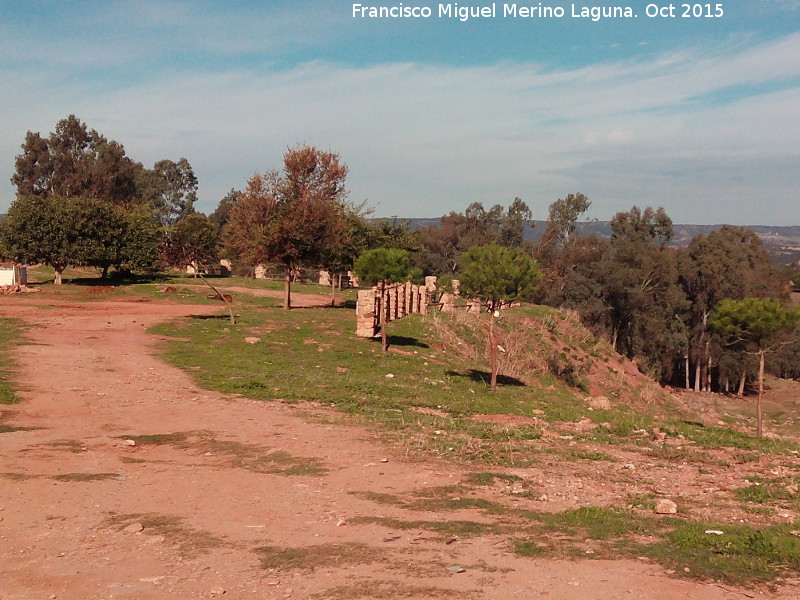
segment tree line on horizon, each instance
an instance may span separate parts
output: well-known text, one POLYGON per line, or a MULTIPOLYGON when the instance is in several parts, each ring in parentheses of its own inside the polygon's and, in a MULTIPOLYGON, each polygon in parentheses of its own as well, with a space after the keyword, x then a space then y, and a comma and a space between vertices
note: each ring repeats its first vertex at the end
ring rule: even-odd
POLYGON ((300 268, 321 268, 337 274, 350 271, 363 252, 386 247, 405 252, 409 265, 403 276, 419 281, 426 275, 461 277, 469 249, 490 246, 512 248, 536 261, 540 285, 526 287, 526 300, 575 311, 585 325, 656 380, 701 391, 745 392, 746 383, 756 381, 760 364, 779 377, 800 377, 800 350, 793 318, 760 337, 743 325, 747 320, 768 319, 775 302, 785 310, 798 273, 774 266, 757 235, 747 228, 728 226, 694 238, 685 248, 670 247, 674 224, 663 208, 633 207, 612 217, 610 239, 580 233, 576 227, 592 203, 583 193, 570 194, 551 203, 543 233, 536 242, 525 241, 524 233, 534 214, 523 200, 516 197, 507 208, 473 203, 463 211, 443 215, 436 224, 411 231, 408 222, 388 219, 371 220, 369 208, 349 201, 346 186, 348 168, 337 154, 306 146, 291 147, 284 155, 282 168, 252 175, 243 190, 231 190, 208 217, 194 209, 198 181, 187 159, 157 161, 151 169, 127 157, 122 145, 101 135, 70 114, 48 137, 28 131, 11 180, 18 193, 0 227, 0 255, 23 263, 52 265, 58 284, 66 266, 96 266, 102 274, 148 272, 168 267, 203 266, 224 257, 249 267, 262 263, 273 265, 284 276, 285 308, 291 307, 291 284, 300 268), (742 317, 737 303, 755 299, 763 313, 742 317))

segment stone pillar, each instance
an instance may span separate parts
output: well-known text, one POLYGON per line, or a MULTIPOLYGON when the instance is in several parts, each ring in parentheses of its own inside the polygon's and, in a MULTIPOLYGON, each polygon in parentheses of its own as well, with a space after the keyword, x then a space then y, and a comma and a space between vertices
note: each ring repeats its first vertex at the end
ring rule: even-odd
POLYGON ((406 287, 408 286, 408 282, 404 282, 398 286, 397 302, 397 318, 401 319, 407 314, 406 305, 406 287))
POLYGON ((441 298, 441 312, 452 312, 455 308, 455 294, 448 292, 443 292, 441 298))
POLYGON ((358 276, 353 272, 352 271, 348 271, 347 273, 351 287, 360 287, 359 280, 358 276))
POLYGON ((428 293, 434 293, 437 288, 437 276, 426 276, 424 285, 428 293))
POLYGON ((330 281, 331 274, 326 270, 320 270, 319 275, 318 284, 324 286, 331 286, 331 279, 330 281))
POLYGON ((358 291, 356 314, 356 336, 360 337, 371 338, 376 336, 376 321, 378 306, 376 289, 372 288, 371 289, 361 290, 358 291))
POLYGON ((220 275, 224 277, 230 277, 232 273, 232 264, 231 260, 227 259, 220 259, 219 264, 220 262, 220 275))
POLYGON ((400 284, 396 284, 391 288, 390 295, 390 316, 389 320, 397 320, 399 317, 398 306, 399 292, 400 284))
POLYGON ((254 275, 256 279, 266 279, 267 269, 264 264, 260 264, 255 267, 254 271, 254 275))

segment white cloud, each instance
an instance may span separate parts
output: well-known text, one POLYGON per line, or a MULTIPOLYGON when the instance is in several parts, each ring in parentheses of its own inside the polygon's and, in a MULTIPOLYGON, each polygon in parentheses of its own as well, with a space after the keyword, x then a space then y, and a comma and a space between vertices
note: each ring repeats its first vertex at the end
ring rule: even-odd
MULTIPOLYGON (((314 61, 284 70, 261 68, 199 73, 172 72, 112 87, 58 77, 58 70, 22 74, 13 70, 1 74, 8 85, 0 94, 6 117, 0 125, 0 181, 9 182, 15 154, 27 129, 51 131, 57 120, 73 112, 96 129, 124 144, 130 156, 149 164, 160 158, 188 157, 200 178, 201 210, 210 211, 230 187, 241 187, 253 171, 279 167, 282 153, 295 142, 315 144, 339 152, 352 169, 349 181, 353 198, 378 204, 380 215, 433 216, 464 208, 469 202, 506 203, 520 195, 543 217, 551 200, 577 190, 590 195, 600 218, 636 204, 664 205, 676 221, 800 222, 797 194, 800 162, 792 124, 800 122, 800 88, 789 84, 800 75, 800 33, 751 47, 732 40, 729 47, 687 49, 646 61, 609 62, 568 70, 545 70, 535 63, 507 63, 459 68, 406 63, 356 67, 314 61), (701 99, 708 94, 725 95, 725 89, 766 83, 782 82, 785 89, 712 103, 701 99)), ((3 195, 10 198, 13 190, 6 182, 3 195)))

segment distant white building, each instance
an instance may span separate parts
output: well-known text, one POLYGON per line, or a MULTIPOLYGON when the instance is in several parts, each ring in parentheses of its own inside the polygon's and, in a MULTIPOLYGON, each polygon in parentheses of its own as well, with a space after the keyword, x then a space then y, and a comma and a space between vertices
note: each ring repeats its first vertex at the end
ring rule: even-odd
POLYGON ((27 269, 25 266, 15 265, 0 265, 0 286, 15 285, 27 285, 27 269))

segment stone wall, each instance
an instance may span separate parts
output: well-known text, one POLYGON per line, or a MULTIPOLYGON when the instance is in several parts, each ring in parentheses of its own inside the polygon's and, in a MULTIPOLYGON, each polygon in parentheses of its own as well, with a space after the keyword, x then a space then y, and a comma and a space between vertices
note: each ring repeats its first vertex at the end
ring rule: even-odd
POLYGON ((356 310, 356 336, 361 337, 374 337, 379 330, 381 310, 385 311, 385 318, 386 322, 400 319, 409 314, 417 313, 426 314, 430 297, 426 287, 406 282, 405 283, 393 284, 386 287, 386 305, 382 306, 380 290, 376 287, 359 291, 356 310))
MULTIPOLYGON (((456 301, 459 297, 459 281, 454 279, 451 284, 453 292, 443 292, 435 303, 437 290, 436 277, 427 276, 424 285, 418 286, 409 282, 387 286, 386 322, 402 318, 408 314, 418 313, 427 314, 429 309, 444 312, 451 312, 458 309, 479 314, 484 309, 484 304, 478 299, 473 298, 463 299, 457 306, 456 301)), ((356 333, 357 337, 374 337, 379 330, 381 303, 380 292, 377 287, 358 291, 356 333)), ((501 309, 519 305, 519 302, 501 304, 501 309)))

